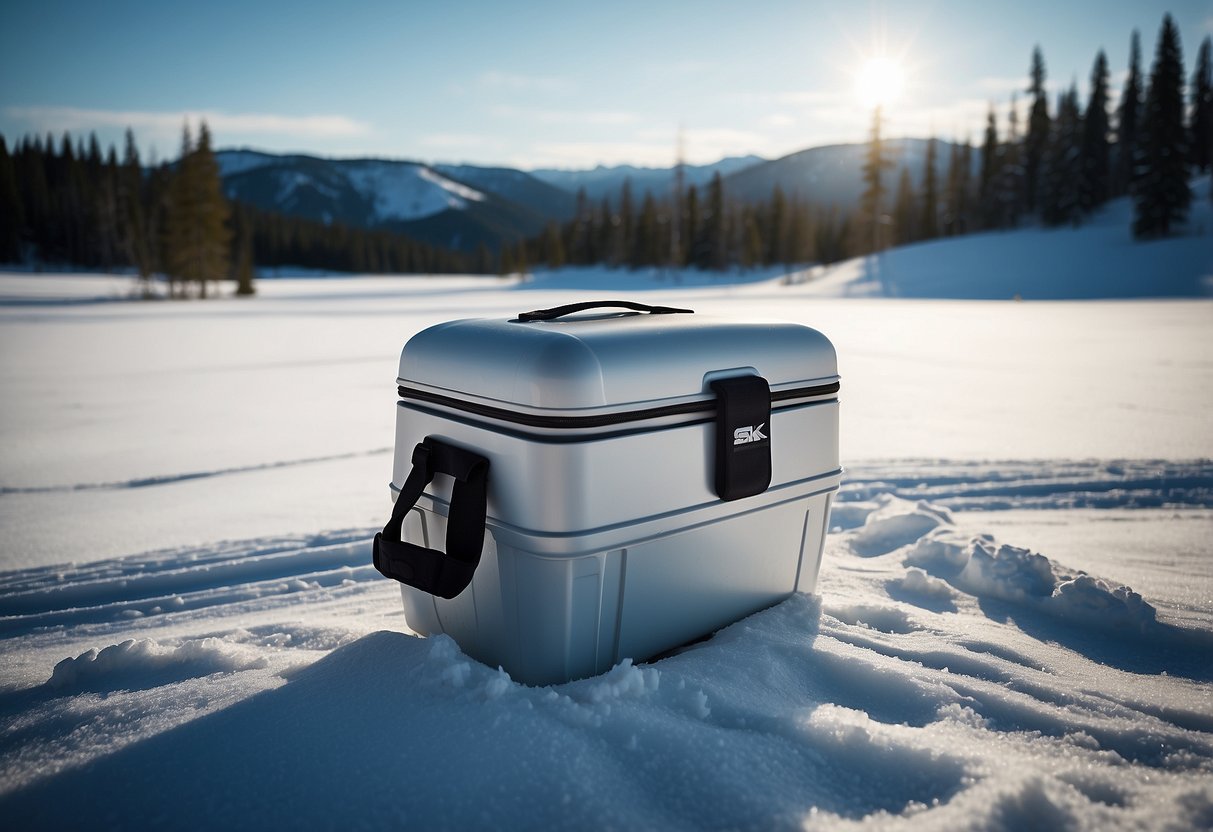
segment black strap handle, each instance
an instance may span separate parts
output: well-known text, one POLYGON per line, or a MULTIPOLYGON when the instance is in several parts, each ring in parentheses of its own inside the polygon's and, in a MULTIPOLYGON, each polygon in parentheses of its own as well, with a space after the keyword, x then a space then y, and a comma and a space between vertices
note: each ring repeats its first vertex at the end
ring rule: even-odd
POLYGON ((651 305, 631 301, 619 300, 603 300, 575 303, 551 308, 519 313, 517 320, 521 322, 548 321, 567 315, 595 308, 621 308, 653 314, 694 313, 689 309, 651 305))
POLYGON ((442 598, 451 599, 460 594, 470 583, 481 558, 487 510, 487 477, 489 462, 485 457, 427 436, 413 451, 412 460, 413 467, 399 493, 390 519, 381 533, 374 535, 373 562, 376 569, 385 576, 442 598), (435 473, 448 474, 455 479, 447 522, 446 553, 401 541, 402 524, 407 512, 413 508, 435 473))

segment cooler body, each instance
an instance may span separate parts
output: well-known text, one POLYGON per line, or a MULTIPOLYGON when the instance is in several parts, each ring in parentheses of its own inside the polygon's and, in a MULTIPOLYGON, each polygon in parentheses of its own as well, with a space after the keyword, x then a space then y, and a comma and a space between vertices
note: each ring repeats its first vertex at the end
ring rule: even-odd
MULTIPOLYGON (((487 502, 481 556, 467 587, 449 599, 404 583, 402 593, 408 626, 421 634, 448 633, 467 654, 528 684, 552 684, 603 672, 624 658, 640 661, 703 636, 797 592, 815 591, 831 500, 839 485, 837 369, 833 348, 819 332, 796 324, 720 321, 694 315, 600 314, 547 321, 459 321, 426 330, 409 341, 401 355, 392 494, 398 495, 416 461, 411 449, 424 439, 471 451, 487 461, 487 502)), ((404 517, 400 539, 427 549, 443 549, 453 497, 452 479, 441 475, 434 478, 404 517)))

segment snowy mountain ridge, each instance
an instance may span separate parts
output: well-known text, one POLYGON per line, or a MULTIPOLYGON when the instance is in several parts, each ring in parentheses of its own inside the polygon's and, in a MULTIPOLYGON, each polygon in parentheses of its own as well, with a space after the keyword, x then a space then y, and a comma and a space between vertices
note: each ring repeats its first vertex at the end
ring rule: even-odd
POLYGON ((401 231, 423 242, 469 251, 481 244, 494 248, 503 241, 534 235, 552 219, 565 219, 572 211, 572 197, 522 172, 470 166, 434 166, 414 161, 379 159, 328 159, 303 155, 278 155, 243 149, 218 151, 216 155, 227 197, 270 211, 320 222, 401 231))
MULTIPOLYGON (((428 217, 449 209, 463 210, 469 202, 484 202, 485 194, 451 179, 422 163, 368 159, 343 161, 337 168, 356 194, 373 206, 370 219, 374 225, 396 220, 405 222, 428 217)), ((246 177, 256 171, 269 172, 277 185, 273 198, 280 211, 291 214, 304 207, 312 192, 334 200, 340 198, 342 182, 320 170, 304 171, 288 162, 309 157, 281 157, 249 151, 221 151, 216 156, 229 194, 241 199, 249 189, 246 177)))

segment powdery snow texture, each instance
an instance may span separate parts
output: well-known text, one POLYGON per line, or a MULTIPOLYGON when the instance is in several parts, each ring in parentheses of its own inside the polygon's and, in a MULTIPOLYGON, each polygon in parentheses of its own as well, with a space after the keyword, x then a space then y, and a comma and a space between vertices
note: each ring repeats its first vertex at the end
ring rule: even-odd
POLYGON ((1213 447, 1206 424, 1213 369, 1208 303, 1003 304, 820 300, 778 278, 731 285, 694 275, 632 275, 635 291, 704 313, 795 318, 823 329, 840 346, 846 479, 835 506, 817 598, 796 596, 654 664, 623 662, 601 677, 532 689, 464 656, 450 638, 417 639, 405 630, 397 587, 369 566, 369 538, 386 517, 396 355, 411 332, 454 316, 503 316, 579 299, 615 272, 543 275, 528 283, 470 278, 263 281, 253 303, 130 304, 111 299, 115 278, 0 277, 0 432, 6 455, 0 474, 0 816, 15 828, 221 827, 621 828, 1187 829, 1213 826, 1213 561, 1213 447))

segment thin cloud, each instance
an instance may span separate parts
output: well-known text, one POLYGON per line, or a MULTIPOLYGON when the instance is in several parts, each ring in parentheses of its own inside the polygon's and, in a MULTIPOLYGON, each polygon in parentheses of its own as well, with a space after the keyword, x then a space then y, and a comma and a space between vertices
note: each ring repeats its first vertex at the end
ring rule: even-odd
POLYGON ((214 133, 265 135, 299 135, 328 138, 344 138, 366 136, 372 132, 370 125, 341 115, 320 115, 298 116, 262 113, 246 113, 236 114, 219 111, 195 111, 161 112, 104 110, 47 106, 5 107, 5 116, 27 123, 37 132, 81 131, 102 128, 125 128, 156 133, 179 130, 185 121, 195 124, 204 120, 214 133))

